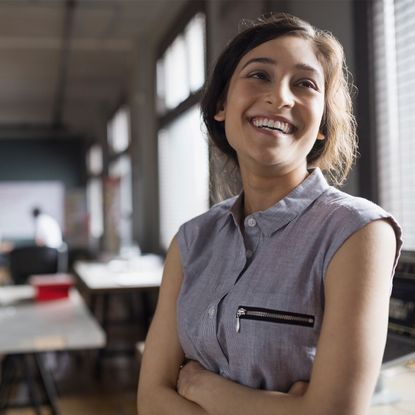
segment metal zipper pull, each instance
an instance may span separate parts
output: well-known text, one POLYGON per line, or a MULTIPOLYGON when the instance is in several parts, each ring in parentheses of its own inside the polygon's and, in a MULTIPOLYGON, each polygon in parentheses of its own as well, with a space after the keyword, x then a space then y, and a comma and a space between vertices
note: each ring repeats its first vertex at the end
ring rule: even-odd
POLYGON ((239 333, 240 331, 240 318, 242 315, 246 315, 246 309, 242 308, 238 308, 236 315, 236 332, 239 333))

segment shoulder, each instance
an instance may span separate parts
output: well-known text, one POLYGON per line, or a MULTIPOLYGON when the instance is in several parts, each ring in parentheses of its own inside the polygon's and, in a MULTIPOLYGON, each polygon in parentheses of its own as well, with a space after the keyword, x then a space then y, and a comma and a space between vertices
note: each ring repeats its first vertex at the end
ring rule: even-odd
POLYGON ((352 235, 359 234, 355 239, 355 243, 359 241, 366 245, 370 240, 370 246, 376 246, 376 238, 372 235, 382 236, 382 241, 390 235, 394 236, 396 248, 395 258, 397 259, 402 245, 402 231, 400 226, 394 217, 388 212, 376 204, 364 198, 350 195, 333 187, 329 187, 316 201, 312 207, 313 213, 316 220, 316 231, 319 235, 325 247, 324 268, 326 268, 331 260, 338 250, 352 235))
POLYGON ((207 212, 197 216, 181 225, 177 234, 177 241, 183 262, 186 263, 186 259, 192 250, 199 252, 200 249, 204 249, 208 240, 217 235, 219 230, 224 227, 229 219, 230 209, 236 201, 237 195, 212 206, 207 212))
POLYGON ((347 211, 354 212, 355 214, 359 214, 359 212, 363 212, 386 213, 381 207, 367 199, 361 197, 353 196, 338 189, 334 187, 330 186, 321 196, 317 201, 320 207, 325 207, 329 210, 334 211, 332 210, 347 211))
POLYGON ((353 227, 355 226, 360 227, 378 219, 385 219, 391 222, 392 227, 396 229, 400 234, 400 227, 395 218, 388 212, 378 205, 367 199, 360 197, 353 196, 333 187, 329 187, 317 200, 313 207, 314 211, 323 218, 325 223, 342 224, 342 228, 348 226, 353 227))

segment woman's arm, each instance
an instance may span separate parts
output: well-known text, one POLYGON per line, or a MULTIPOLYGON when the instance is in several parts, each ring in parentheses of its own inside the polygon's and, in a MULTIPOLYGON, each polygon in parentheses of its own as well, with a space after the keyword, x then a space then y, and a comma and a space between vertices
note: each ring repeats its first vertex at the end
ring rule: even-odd
POLYGON ((203 407, 211 415, 245 414, 272 415, 361 415, 367 412, 381 363, 386 338, 391 275, 396 249, 396 239, 391 226, 386 221, 380 220, 369 224, 350 237, 336 253, 327 270, 325 290, 325 312, 311 379, 306 393, 302 396, 254 390, 237 384, 205 370, 194 363, 181 371, 179 379, 179 393, 203 407))
POLYGON ((180 256, 176 240, 174 238, 167 254, 157 307, 146 341, 144 354, 141 367, 138 391, 138 411, 140 415, 163 415, 167 414, 174 415, 206 415, 205 411, 197 404, 187 400, 178 394, 176 390, 176 383, 180 366, 185 358, 178 339, 176 324, 176 302, 183 276, 180 256))

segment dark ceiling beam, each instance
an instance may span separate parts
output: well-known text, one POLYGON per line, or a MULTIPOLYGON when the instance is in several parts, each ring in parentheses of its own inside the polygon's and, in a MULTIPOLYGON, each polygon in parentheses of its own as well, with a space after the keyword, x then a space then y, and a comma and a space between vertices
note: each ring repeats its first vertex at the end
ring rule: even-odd
POLYGON ((52 123, 55 128, 63 128, 63 119, 65 103, 65 99, 68 79, 68 74, 70 51, 70 45, 73 29, 74 15, 76 4, 76 0, 66 0, 65 5, 62 39, 62 44, 59 64, 58 69, 57 84, 54 102, 52 123))

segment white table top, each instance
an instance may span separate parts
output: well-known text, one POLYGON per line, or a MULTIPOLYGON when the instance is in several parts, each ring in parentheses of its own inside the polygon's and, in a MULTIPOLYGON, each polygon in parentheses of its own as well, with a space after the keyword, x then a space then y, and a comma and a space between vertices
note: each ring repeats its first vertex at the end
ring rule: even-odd
POLYGON ((98 324, 87 308, 82 298, 76 289, 71 289, 69 298, 42 302, 33 301, 34 289, 29 286, 0 287, 0 353, 6 354, 40 352, 52 350, 75 350, 104 347, 106 341, 104 332, 98 324))
POLYGON ((83 283, 89 290, 100 291, 115 291, 159 287, 161 283, 163 270, 163 265, 161 261, 155 261, 150 264, 143 261, 143 263, 138 262, 132 265, 118 261, 113 261, 109 263, 105 263, 84 261, 77 261, 74 265, 74 270, 83 283))
POLYGON ((382 366, 381 377, 382 388, 379 393, 375 394, 373 400, 373 404, 369 412, 370 415, 392 415, 415 414, 415 352, 406 356, 387 363, 382 366))

